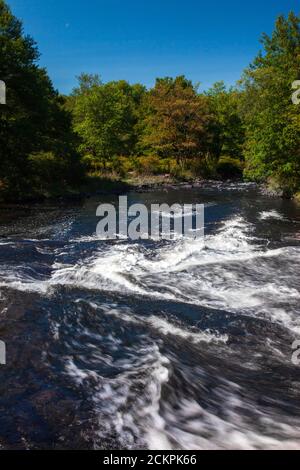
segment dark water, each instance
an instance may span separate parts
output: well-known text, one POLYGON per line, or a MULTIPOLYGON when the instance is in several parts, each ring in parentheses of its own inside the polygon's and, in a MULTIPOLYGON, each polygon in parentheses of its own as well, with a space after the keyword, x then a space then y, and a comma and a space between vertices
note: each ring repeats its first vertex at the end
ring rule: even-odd
MULTIPOLYGON (((28 213, 26 209, 1 211, 0 240, 0 339, 7 345, 7 365, 0 367, 0 446, 7 449, 84 449, 93 448, 208 449, 212 448, 245 449, 300 448, 300 367, 291 362, 293 340, 300 338, 299 302, 300 298, 300 211, 293 202, 263 198, 252 185, 215 185, 203 189, 167 191, 128 195, 130 202, 205 203, 206 233, 205 246, 199 241, 184 239, 173 241, 102 241, 95 236, 97 205, 105 200, 89 200, 75 207, 35 207, 28 213)), ((114 196, 106 201, 117 201, 114 196)))

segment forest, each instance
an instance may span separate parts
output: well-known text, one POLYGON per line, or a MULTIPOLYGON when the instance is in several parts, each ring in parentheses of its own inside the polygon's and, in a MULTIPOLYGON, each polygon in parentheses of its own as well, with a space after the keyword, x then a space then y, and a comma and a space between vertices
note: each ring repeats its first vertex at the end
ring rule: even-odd
POLYGON ((5 202, 70 195, 99 188, 106 183, 146 181, 158 175, 178 181, 191 181, 195 179, 242 179, 262 183, 284 197, 300 197, 300 107, 293 103, 293 82, 300 80, 300 19, 292 11, 287 17, 278 16, 272 35, 262 34, 262 49, 243 73, 236 86, 227 88, 222 81, 215 83, 209 90, 201 91, 201 83, 194 83, 184 76, 157 78, 154 86, 150 90, 141 84, 131 84, 124 80, 104 83, 98 75, 80 74, 76 88, 67 97, 55 90, 46 70, 39 66, 39 52, 35 40, 25 34, 22 23, 15 17, 4 0, 0 0, 0 79, 6 85, 6 104, 0 104, 0 199, 5 202))

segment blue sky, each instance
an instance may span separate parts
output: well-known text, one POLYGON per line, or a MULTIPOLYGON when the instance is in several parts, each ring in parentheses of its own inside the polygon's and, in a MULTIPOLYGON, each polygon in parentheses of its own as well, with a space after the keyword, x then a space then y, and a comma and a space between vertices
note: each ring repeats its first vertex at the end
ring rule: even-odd
POLYGON ((271 33, 276 16, 281 13, 286 13, 292 10, 300 14, 299 0, 254 0, 250 1, 236 0, 100 0, 7 0, 14 14, 23 20, 25 32, 33 36, 38 43, 41 54, 41 65, 46 66, 56 88, 67 94, 76 83, 75 77, 82 72, 101 74, 103 81, 125 79, 132 83, 139 82, 152 87, 156 77, 173 76, 184 74, 195 82, 201 82, 203 88, 207 88, 216 81, 223 80, 229 85, 239 79, 242 71, 253 59, 260 47, 259 39, 262 32, 271 33))

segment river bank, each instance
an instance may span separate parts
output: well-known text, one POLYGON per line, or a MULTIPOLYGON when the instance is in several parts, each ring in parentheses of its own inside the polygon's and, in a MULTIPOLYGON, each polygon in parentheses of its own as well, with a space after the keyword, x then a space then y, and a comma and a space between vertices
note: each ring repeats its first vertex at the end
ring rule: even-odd
MULTIPOLYGON (((158 175, 154 176, 143 176, 131 177, 124 179, 120 179, 95 177, 91 177, 78 187, 78 189, 65 187, 58 191, 40 194, 23 194, 22 197, 4 197, 0 195, 0 208, 18 208, 22 209, 23 206, 32 205, 45 202, 58 202, 74 202, 79 201, 85 198, 101 195, 117 195, 131 191, 142 192, 147 191, 179 189, 189 189, 198 188, 212 184, 213 186, 217 184, 223 185, 243 183, 243 180, 235 178, 226 180, 216 179, 203 179, 199 178, 187 179, 177 179, 168 175, 158 175)), ((264 185, 260 185, 263 194, 272 197, 284 197, 282 192, 272 190, 264 185)), ((254 181, 252 184, 258 187, 254 181)))
MULTIPOLYGON (((186 188, 201 187, 201 185, 211 182, 222 182, 222 180, 210 180, 197 178, 191 179, 178 179, 168 175, 157 175, 155 176, 133 176, 123 179, 104 177, 99 177, 93 176, 86 178, 86 180, 76 188, 67 187, 47 193, 25 193, 20 197, 1 196, 0 191, 0 206, 15 206, 32 203, 32 204, 49 201, 73 201, 80 200, 85 198, 99 195, 118 194, 133 190, 138 191, 148 191, 155 190, 159 188, 172 189, 185 187, 186 188)), ((234 179, 232 181, 242 181, 234 179)))
MULTIPOLYGON (((259 195, 267 200, 270 199, 283 200, 287 199, 282 192, 273 190, 264 185, 259 185, 253 182, 244 182, 236 179, 224 181, 216 180, 196 179, 183 181, 179 181, 173 178, 164 176, 134 178, 125 180, 93 179, 92 184, 83 187, 77 192, 68 192, 49 197, 30 197, 21 201, 0 201, 0 238, 4 239, 12 235, 18 235, 20 220, 23 228, 26 224, 28 234, 34 235, 39 231, 39 227, 54 223, 66 216, 72 217, 75 211, 80 208, 84 201, 97 198, 101 199, 132 193, 140 194, 145 193, 154 193, 158 192, 166 195, 170 192, 179 193, 183 191, 192 193, 196 190, 200 190, 223 193, 225 197, 228 190, 240 191, 252 189, 256 191, 259 195)), ((293 204, 299 206, 300 199, 293 198, 293 204)))

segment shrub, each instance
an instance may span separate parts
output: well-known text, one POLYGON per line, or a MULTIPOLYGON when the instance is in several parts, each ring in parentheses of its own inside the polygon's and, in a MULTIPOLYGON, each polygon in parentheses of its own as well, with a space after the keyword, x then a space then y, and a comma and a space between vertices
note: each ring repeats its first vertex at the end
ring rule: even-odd
POLYGON ((217 164, 216 170, 218 175, 222 178, 226 179, 233 178, 241 178, 243 175, 244 166, 244 162, 243 162, 238 159, 233 158, 228 156, 221 156, 217 164))
POLYGON ((145 156, 137 158, 136 163, 136 168, 138 172, 138 173, 146 175, 156 175, 161 173, 161 162, 160 158, 154 155, 148 155, 150 156, 145 156))
POLYGON ((205 158, 195 158, 190 161, 189 166, 193 174, 193 175, 198 176, 202 178, 215 178, 216 176, 216 159, 213 157, 208 156, 205 158))
POLYGON ((38 186, 47 187, 57 183, 62 180, 65 174, 66 162, 62 159, 58 158, 51 152, 42 152, 33 154, 29 158, 29 163, 32 173, 34 179, 38 186))

